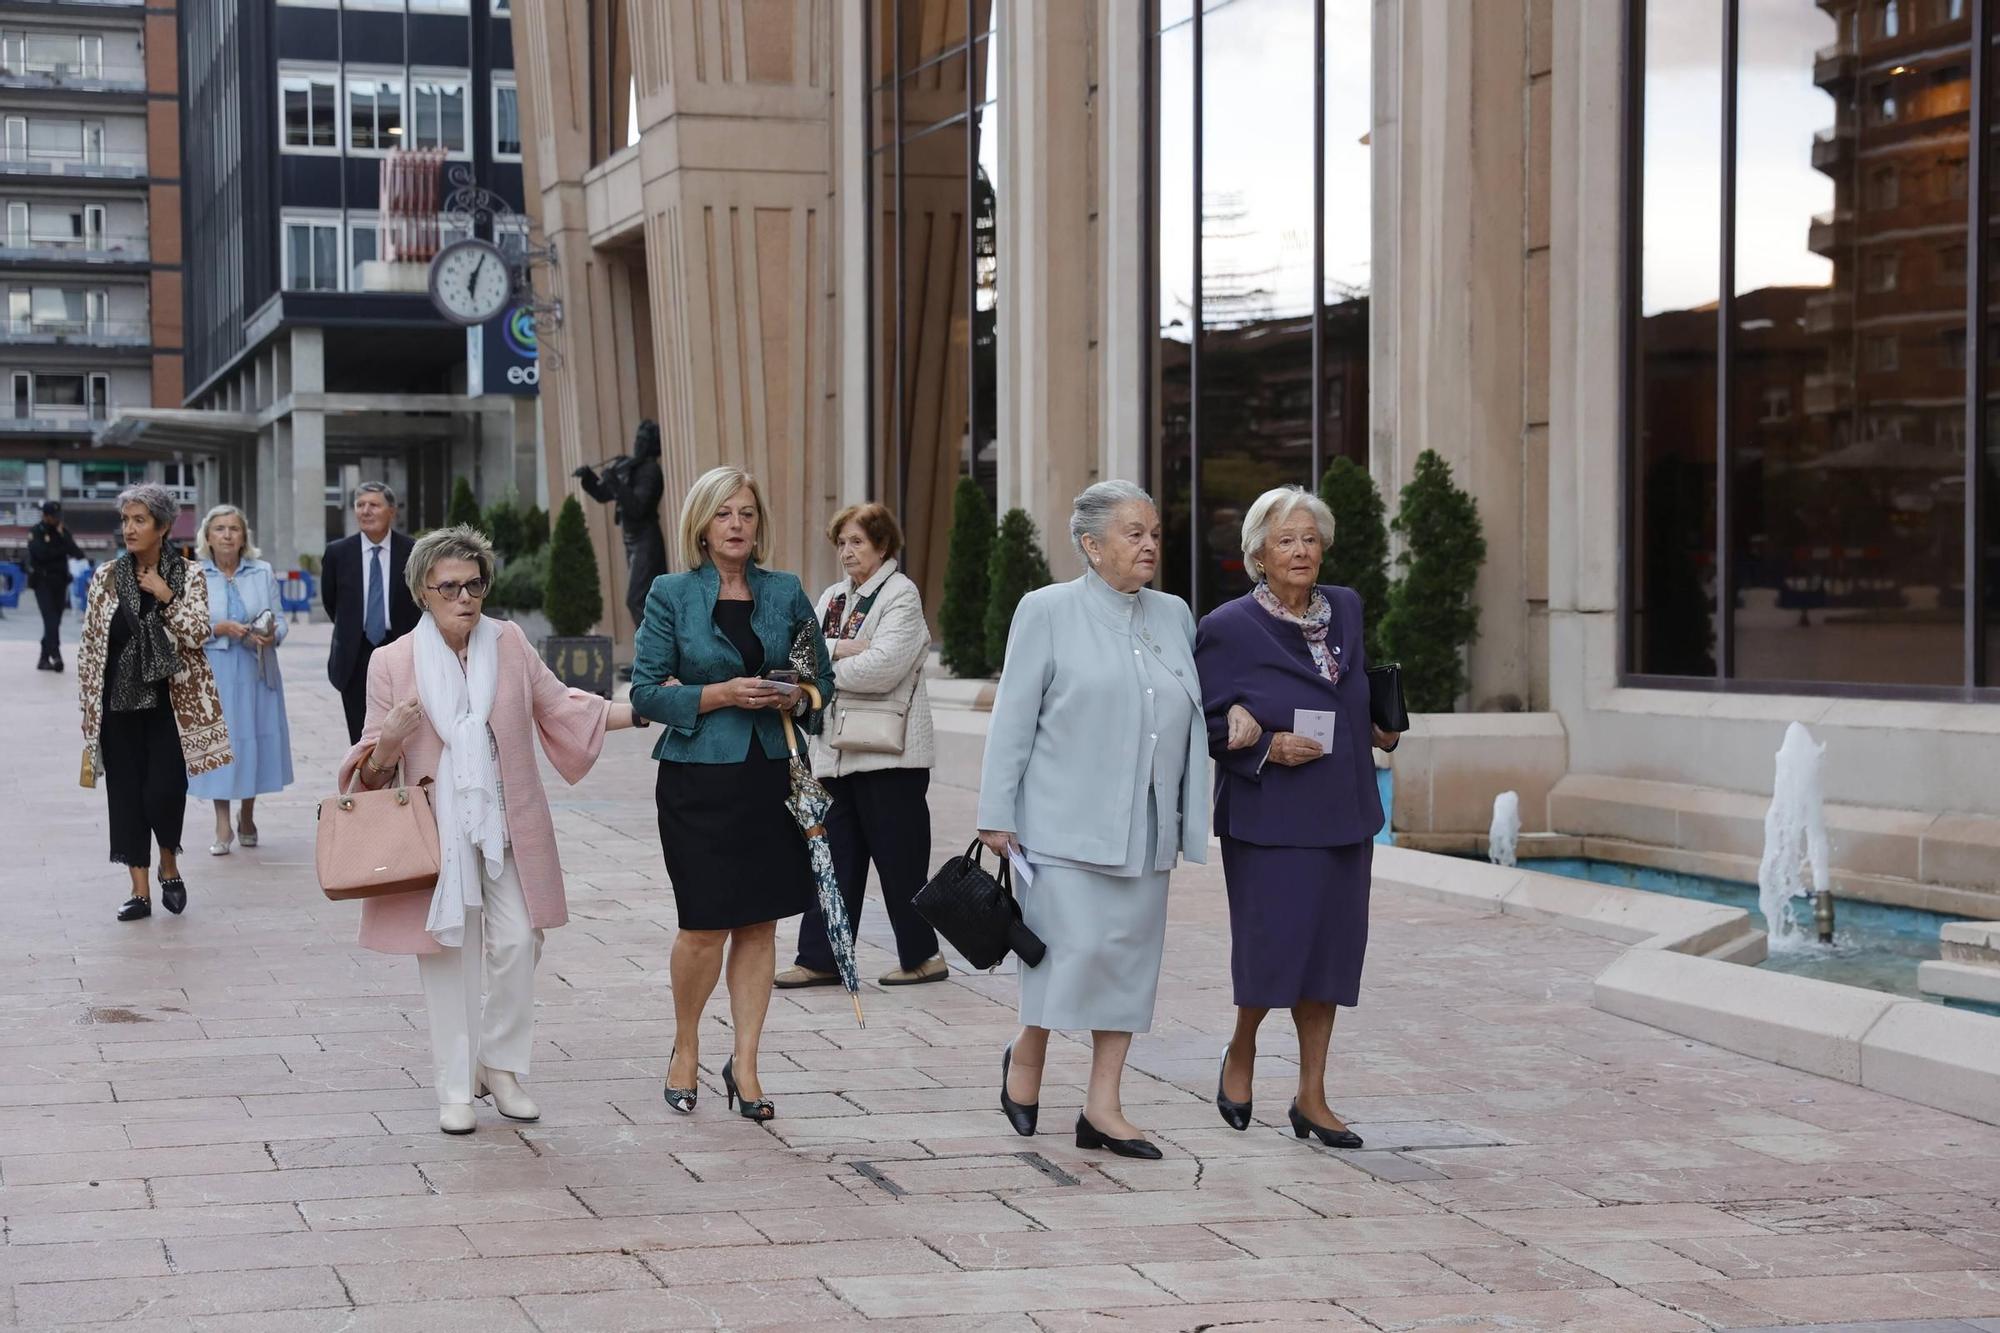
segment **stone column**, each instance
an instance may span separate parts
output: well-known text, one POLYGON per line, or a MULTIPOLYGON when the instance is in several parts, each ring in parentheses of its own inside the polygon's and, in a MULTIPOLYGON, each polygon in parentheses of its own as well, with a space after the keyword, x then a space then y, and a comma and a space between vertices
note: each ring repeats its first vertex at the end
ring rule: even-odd
POLYGON ((1137 242, 1153 225, 1145 207, 1144 179, 1149 167, 1150 146, 1146 132, 1146 66, 1151 54, 1144 6, 1124 0, 1098 0, 1097 81, 1100 215, 1097 226, 1099 361, 1097 401, 1099 476, 1107 478, 1141 479, 1151 426, 1143 417, 1140 386, 1156 334, 1143 319, 1145 293, 1154 276, 1145 270, 1148 247, 1137 242))

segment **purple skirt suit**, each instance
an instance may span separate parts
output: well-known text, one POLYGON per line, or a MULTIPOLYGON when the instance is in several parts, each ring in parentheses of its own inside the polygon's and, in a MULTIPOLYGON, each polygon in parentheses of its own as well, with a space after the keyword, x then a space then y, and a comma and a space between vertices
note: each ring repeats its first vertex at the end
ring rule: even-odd
POLYGON ((1327 645, 1340 669, 1337 685, 1318 672, 1300 626, 1269 613, 1249 593, 1218 607, 1199 623, 1195 653, 1215 770, 1214 825, 1220 836, 1231 922, 1234 999, 1238 1007, 1281 1008, 1313 1001, 1349 1006, 1357 1003, 1367 940, 1373 838, 1384 822, 1374 769, 1360 597, 1350 588, 1321 585, 1332 612, 1327 645), (1273 733, 1294 730, 1294 713, 1301 708, 1338 714, 1330 753, 1294 768, 1265 762, 1273 733), (1236 703, 1245 707, 1264 730, 1257 745, 1238 751, 1227 750, 1227 712, 1236 703))

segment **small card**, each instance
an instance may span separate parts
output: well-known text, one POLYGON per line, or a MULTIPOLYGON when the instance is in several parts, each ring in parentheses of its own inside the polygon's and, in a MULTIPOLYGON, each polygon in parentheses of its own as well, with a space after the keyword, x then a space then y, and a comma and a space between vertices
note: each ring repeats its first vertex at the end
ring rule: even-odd
POLYGON ((1323 752, 1331 753, 1338 715, 1331 711, 1297 709, 1295 713, 1293 733, 1311 739, 1319 744, 1323 752))
POLYGON ((1009 849, 1008 858, 1015 878, 1025 887, 1032 887, 1034 873, 1030 863, 1019 849, 1009 849))

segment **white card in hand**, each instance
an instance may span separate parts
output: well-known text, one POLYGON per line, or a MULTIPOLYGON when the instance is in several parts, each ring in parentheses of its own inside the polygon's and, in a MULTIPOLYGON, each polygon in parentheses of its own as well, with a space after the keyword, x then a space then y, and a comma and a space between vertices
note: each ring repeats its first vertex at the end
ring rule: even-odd
POLYGON ((1008 859, 1013 871, 1014 877, 1025 887, 1032 887, 1034 876, 1032 866, 1020 850, 1011 848, 1008 853, 1008 859))
POLYGON ((1297 709, 1295 713, 1293 733, 1313 740, 1319 744, 1323 752, 1331 752, 1338 714, 1331 711, 1297 709))

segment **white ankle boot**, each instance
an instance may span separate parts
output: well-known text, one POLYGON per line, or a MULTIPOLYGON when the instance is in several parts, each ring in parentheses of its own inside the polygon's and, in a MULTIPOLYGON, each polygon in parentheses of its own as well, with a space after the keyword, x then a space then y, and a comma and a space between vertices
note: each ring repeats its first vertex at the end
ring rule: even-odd
POLYGON ((470 1103, 450 1103, 440 1105, 439 1126, 443 1133, 455 1135, 471 1134, 476 1128, 477 1122, 475 1109, 470 1103))
POLYGON ((522 1088, 512 1072, 501 1070, 482 1069, 477 1096, 491 1096, 494 1107, 501 1115, 511 1120, 526 1122, 538 1121, 540 1112, 536 1104, 522 1088))

